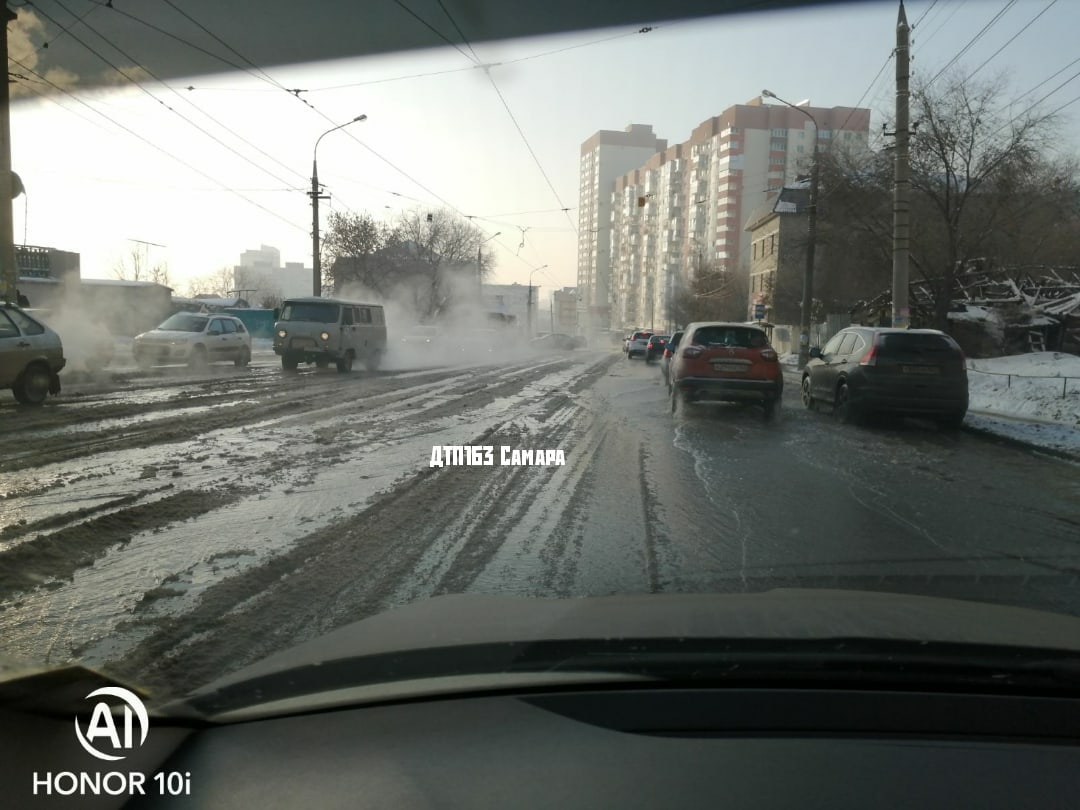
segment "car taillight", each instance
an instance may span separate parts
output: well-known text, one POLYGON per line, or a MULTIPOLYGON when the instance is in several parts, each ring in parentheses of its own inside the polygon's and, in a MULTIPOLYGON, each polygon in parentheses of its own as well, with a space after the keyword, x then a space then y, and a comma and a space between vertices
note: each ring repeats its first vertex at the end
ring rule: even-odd
POLYGON ((777 353, 771 349, 765 349, 760 352, 760 356, 763 360, 770 361, 777 361, 778 357, 777 353))
POLYGON ((877 346, 873 344, 870 348, 859 361, 859 365, 864 366, 876 366, 877 354, 877 346))
POLYGON ((685 358, 692 359, 700 357, 704 349, 704 347, 694 345, 686 347, 683 351, 683 355, 685 358))

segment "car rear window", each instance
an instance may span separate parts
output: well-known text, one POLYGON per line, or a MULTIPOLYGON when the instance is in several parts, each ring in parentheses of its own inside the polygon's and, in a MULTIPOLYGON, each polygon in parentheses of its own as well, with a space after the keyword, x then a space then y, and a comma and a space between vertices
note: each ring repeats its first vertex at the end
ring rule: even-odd
POLYGON ((767 345, 766 335, 760 330, 750 328, 736 327, 709 326, 697 329, 693 335, 693 343, 704 346, 726 346, 742 348, 759 348, 767 345))
POLYGON ((652 336, 652 332, 638 332, 633 334, 632 340, 648 339, 652 336))
POLYGON ((906 334, 884 334, 879 337, 879 349, 883 352, 918 353, 936 353, 940 352, 949 353, 954 352, 955 348, 947 337, 941 335, 910 333, 906 334))

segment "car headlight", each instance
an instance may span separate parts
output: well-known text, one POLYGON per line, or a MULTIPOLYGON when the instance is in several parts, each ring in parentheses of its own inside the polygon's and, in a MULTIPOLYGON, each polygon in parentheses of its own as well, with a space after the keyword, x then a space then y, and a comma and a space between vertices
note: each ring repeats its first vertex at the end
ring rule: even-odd
POLYGON ((324 341, 328 341, 330 337, 329 333, 325 331, 324 331, 320 334, 320 338, 324 341))
POLYGON ((287 337, 287 332, 283 329, 279 329, 277 332, 277 336, 280 338, 284 338, 287 337))

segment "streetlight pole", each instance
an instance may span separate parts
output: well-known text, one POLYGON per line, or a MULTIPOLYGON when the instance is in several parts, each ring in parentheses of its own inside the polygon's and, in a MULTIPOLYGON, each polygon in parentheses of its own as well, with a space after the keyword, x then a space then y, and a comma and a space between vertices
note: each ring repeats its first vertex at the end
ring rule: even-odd
POLYGON ((498 236, 501 235, 501 232, 497 232, 479 243, 477 250, 477 258, 478 296, 482 302, 482 246, 498 236))
POLYGON ((545 269, 549 265, 544 265, 532 270, 529 276, 528 301, 527 311, 528 317, 528 334, 530 338, 535 335, 534 329, 533 306, 533 285, 532 280, 535 273, 545 269))
POLYGON ((812 307, 816 237, 816 220, 819 177, 818 124, 813 115, 803 108, 781 99, 769 90, 763 90, 762 95, 776 100, 807 116, 814 126, 810 191, 807 212, 807 243, 806 262, 803 281, 803 296, 801 310, 799 357, 799 368, 804 367, 809 359, 809 347, 812 318, 812 307))
POLYGON ((356 122, 366 120, 366 114, 362 114, 342 124, 323 132, 316 141, 313 151, 312 183, 311 190, 308 194, 312 201, 312 233, 313 255, 313 294, 316 298, 321 296, 322 286, 320 250, 319 217, 319 200, 330 198, 320 193, 317 170, 317 148, 323 137, 356 122))

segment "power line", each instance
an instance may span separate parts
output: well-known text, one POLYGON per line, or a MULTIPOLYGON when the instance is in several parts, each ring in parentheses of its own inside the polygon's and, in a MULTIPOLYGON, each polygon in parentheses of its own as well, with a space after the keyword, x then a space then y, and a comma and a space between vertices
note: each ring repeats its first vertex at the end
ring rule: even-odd
POLYGON ((305 232, 307 231, 291 220, 265 207, 223 183, 214 176, 199 169, 183 160, 174 153, 158 145, 131 129, 120 123, 76 96, 66 89, 56 84, 41 74, 14 58, 8 57, 11 61, 27 72, 35 76, 58 91, 71 98, 107 120, 115 126, 192 171, 239 197, 248 203, 295 228, 305 232))
POLYGON ((425 27, 456 50, 463 56, 471 61, 478 61, 468 55, 452 40, 421 17, 411 9, 401 0, 394 0, 395 4, 401 8, 425 27))
POLYGON ((932 4, 929 6, 912 26, 912 30, 918 27, 922 21, 934 8, 937 4, 939 0, 933 0, 932 4))
MULTIPOLYGON (((288 184, 288 181, 260 165, 155 96, 141 84, 73 34, 70 34, 76 41, 153 99, 206 136, 251 165, 282 183, 288 184)), ((299 177, 304 177, 300 173, 278 160, 225 125, 190 101, 147 68, 140 65, 136 59, 106 37, 99 31, 84 21, 84 26, 113 48, 125 58, 145 71, 150 77, 239 140, 266 157, 299 177)), ((65 12, 74 15, 60 0, 53 0, 65 12)), ((41 14, 58 26, 57 21, 42 10, 41 14)))
POLYGON ((1004 6, 948 63, 935 74, 925 86, 927 89, 943 74, 953 65, 980 39, 988 32, 1018 0, 1007 0, 1004 6))
POLYGON ((953 5, 952 11, 941 21, 938 26, 931 31, 921 43, 924 45, 928 44, 931 39, 945 27, 948 23, 965 4, 968 0, 960 0, 960 2, 953 5))
POLYGON ((975 75, 1021 35, 1025 31, 1059 1, 1057 0, 1051 0, 1046 6, 990 56, 973 71, 969 74, 969 78, 975 75))
POLYGON ((471 44, 447 8, 442 0, 437 0, 438 4, 457 32, 461 39, 465 44, 475 61, 479 64, 480 60, 471 44))

